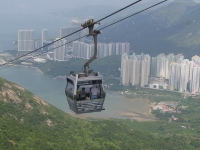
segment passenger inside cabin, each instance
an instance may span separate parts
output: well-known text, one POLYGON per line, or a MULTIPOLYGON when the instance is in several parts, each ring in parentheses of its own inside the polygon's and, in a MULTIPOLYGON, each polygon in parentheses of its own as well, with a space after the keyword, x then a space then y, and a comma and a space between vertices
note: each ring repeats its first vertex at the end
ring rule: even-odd
POLYGON ((91 99, 97 99, 98 97, 98 91, 99 91, 96 85, 93 85, 91 89, 91 99))
POLYGON ((77 86, 76 95, 77 96, 79 96, 80 91, 79 90, 79 86, 77 86))
POLYGON ((86 93, 86 97, 85 100, 90 100, 90 94, 88 93, 86 93))
POLYGON ((86 96, 85 88, 83 87, 81 92, 80 90, 79 96, 80 101, 81 100, 85 100, 86 96))

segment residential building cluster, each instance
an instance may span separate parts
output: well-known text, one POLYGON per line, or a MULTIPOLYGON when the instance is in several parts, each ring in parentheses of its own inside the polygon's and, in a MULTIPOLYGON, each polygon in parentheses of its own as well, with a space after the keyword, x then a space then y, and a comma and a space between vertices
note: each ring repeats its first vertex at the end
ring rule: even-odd
POLYGON ((176 55, 172 54, 167 55, 161 54, 157 55, 157 57, 152 57, 152 58, 148 55, 140 54, 142 55, 135 55, 135 54, 128 56, 127 54, 123 54, 125 55, 122 55, 121 64, 121 84, 126 85, 139 85, 143 87, 148 85, 149 87, 153 88, 157 88, 162 87, 162 89, 167 89, 167 90, 183 92, 188 92, 193 94, 200 93, 200 57, 198 56, 194 56, 190 59, 192 60, 184 59, 184 55, 180 54, 176 55))
POLYGON ((193 56, 191 60, 185 59, 180 62, 171 63, 170 67, 171 73, 170 71, 169 86, 170 90, 176 90, 182 92, 189 92, 193 94, 198 93, 200 93, 200 57, 198 56, 193 56))
POLYGON ((124 85, 133 85, 131 86, 139 85, 142 87, 148 85, 148 78, 150 74, 150 63, 151 59, 150 55, 146 54, 147 55, 141 54, 142 55, 137 55, 133 53, 134 54, 129 56, 126 53, 122 55, 121 64, 121 84, 124 85))
MULTIPOLYGON (((71 20, 68 27, 61 27, 60 30, 60 37, 55 39, 56 40, 49 40, 48 37, 48 31, 47 29, 43 29, 42 32, 42 36, 41 40, 35 40, 34 35, 34 30, 19 30, 18 33, 18 51, 32 51, 39 48, 43 47, 41 50, 47 51, 52 49, 54 52, 53 60, 62 61, 66 60, 65 59, 66 53, 69 49, 72 49, 73 42, 71 41, 77 40, 84 35, 86 29, 82 30, 79 32, 72 34, 74 32, 81 29, 81 25, 80 21, 75 20, 71 20), (56 41, 55 43, 50 45, 49 43, 53 43, 51 42, 56 41)), ((84 39, 83 37, 82 39, 78 41, 83 41, 84 39)))
MULTIPOLYGON (((35 40, 34 37, 34 30, 19 30, 18 33, 18 51, 32 51, 39 48, 44 47, 40 50, 46 51, 50 51, 53 50, 53 57, 49 59, 51 59, 57 61, 66 61, 69 56, 68 52, 72 52, 72 57, 78 57, 86 59, 88 59, 92 57, 94 53, 94 44, 89 44, 82 42, 86 39, 79 37, 84 37, 84 35, 87 35, 87 29, 81 30, 81 21, 73 20, 71 20, 68 27, 61 27, 60 30, 60 37, 53 40, 49 40, 48 37, 48 30, 43 28, 42 32, 42 36, 41 40, 35 40), (54 44, 49 44, 53 42, 54 40, 54 44), (78 31, 80 32, 75 32, 78 31)), ((108 43, 110 44, 102 43, 98 43, 98 48, 97 46, 98 52, 97 57, 100 58, 112 55, 121 55, 125 53, 129 54, 130 48, 130 43, 108 43)), ((50 57, 52 53, 48 55, 50 57)))
MULTIPOLYGON (((98 58, 102 58, 107 56, 116 55, 121 55, 125 53, 128 53, 129 55, 130 47, 130 43, 107 43, 109 44, 103 43, 98 43, 97 46, 97 56, 98 58)), ((94 44, 89 44, 82 42, 78 41, 74 41, 73 44, 73 54, 75 57, 79 57, 82 58, 87 59, 91 58, 94 54, 94 44)))

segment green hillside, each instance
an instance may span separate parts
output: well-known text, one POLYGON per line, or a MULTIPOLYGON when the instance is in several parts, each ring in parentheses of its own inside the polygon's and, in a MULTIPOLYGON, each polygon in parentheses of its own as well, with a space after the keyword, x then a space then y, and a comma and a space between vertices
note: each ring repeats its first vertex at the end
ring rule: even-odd
POLYGON ((21 150, 26 149, 49 150, 58 149, 56 150, 69 149, 91 150, 98 149, 100 150, 105 149, 121 149, 125 150, 128 149, 167 149, 194 149, 199 147, 198 140, 190 137, 175 135, 161 138, 157 138, 152 135, 137 130, 133 127, 129 127, 121 124, 119 121, 105 120, 95 120, 91 121, 74 118, 60 110, 47 103, 38 97, 27 91, 23 88, 13 83, 9 82, 4 79, 0 78, 0 144, 0 149, 6 149, 4 150, 12 149, 21 150))

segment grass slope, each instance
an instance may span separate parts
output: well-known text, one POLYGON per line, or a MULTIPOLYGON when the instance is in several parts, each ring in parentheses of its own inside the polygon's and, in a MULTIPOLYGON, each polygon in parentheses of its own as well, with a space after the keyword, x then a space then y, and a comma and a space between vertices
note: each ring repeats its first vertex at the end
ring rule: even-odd
POLYGON ((92 149, 90 150, 99 149, 111 149, 109 150, 118 149, 161 149, 194 149, 199 142, 189 140, 187 137, 173 135, 173 137, 161 138, 157 138, 152 135, 138 131, 133 128, 123 125, 117 121, 107 120, 101 121, 99 120, 91 121, 74 118, 52 106, 36 96, 15 84, 0 78, 0 143, 0 149, 40 149, 44 150, 59 149, 57 150, 64 149, 92 149))

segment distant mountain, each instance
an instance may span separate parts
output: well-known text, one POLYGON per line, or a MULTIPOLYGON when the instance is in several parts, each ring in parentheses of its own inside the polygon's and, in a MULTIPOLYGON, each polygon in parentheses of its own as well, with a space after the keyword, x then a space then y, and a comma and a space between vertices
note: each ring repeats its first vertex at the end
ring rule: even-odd
POLYGON ((104 30, 102 35, 99 38, 101 42, 131 42, 131 48, 134 52, 139 53, 143 52, 154 56, 160 53, 183 53, 186 57, 190 57, 194 55, 200 55, 200 51, 197 50, 200 49, 200 28, 199 30, 200 22, 200 4, 196 3, 191 0, 175 0, 168 5, 158 9, 142 13, 128 19, 104 30))

